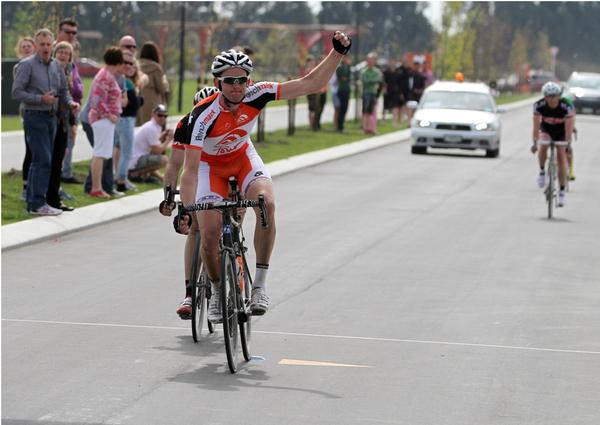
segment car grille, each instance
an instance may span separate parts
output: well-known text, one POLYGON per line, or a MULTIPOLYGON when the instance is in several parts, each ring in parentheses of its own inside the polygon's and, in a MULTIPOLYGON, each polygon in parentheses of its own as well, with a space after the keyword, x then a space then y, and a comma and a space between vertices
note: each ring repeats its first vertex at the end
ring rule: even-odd
POLYGON ((469 131, 471 131, 471 127, 469 125, 453 124, 437 124, 436 129, 447 130, 469 131))

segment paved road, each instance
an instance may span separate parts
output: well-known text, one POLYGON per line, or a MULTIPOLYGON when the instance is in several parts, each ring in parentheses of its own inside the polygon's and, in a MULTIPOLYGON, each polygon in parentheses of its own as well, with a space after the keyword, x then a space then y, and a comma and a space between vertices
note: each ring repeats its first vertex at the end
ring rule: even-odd
MULTIPOLYGON (((2 173, 11 169, 21 170, 22 164, 25 153, 25 146, 22 131, 1 132, 1 141, 2 156, 1 167, 2 173)), ((272 131, 288 127, 288 106, 281 106, 267 109, 266 115, 265 128, 266 131, 272 131)), ((73 161, 80 161, 90 159, 92 155, 92 150, 85 134, 80 125, 73 155, 73 161)), ((308 125, 308 115, 307 104, 298 104, 296 108, 296 126, 308 125)), ((333 107, 330 100, 327 104, 322 116, 322 122, 333 122, 333 107)), ((354 118, 355 114, 354 107, 354 102, 352 99, 348 112, 347 118, 354 118)), ((169 118, 169 126, 174 128, 181 116, 169 118)))
POLYGON ((600 224, 600 172, 599 117, 578 117, 577 176, 566 207, 557 211, 557 220, 546 221, 544 199, 535 185, 536 164, 527 149, 530 131, 529 109, 505 113, 501 159, 445 154, 411 156, 406 142, 278 177, 278 243, 269 276, 273 311, 254 322, 253 354, 264 358, 254 360, 233 377, 227 370, 220 332, 195 345, 186 324, 173 313, 183 289, 180 277, 182 238, 172 232, 169 222, 153 212, 6 253, 2 255, 2 423, 13 425, 122 424, 142 425, 193 424, 393 424, 432 425, 496 424, 593 425, 600 423, 600 270, 598 263, 600 224), (328 362, 347 366, 298 365, 299 361, 328 362))

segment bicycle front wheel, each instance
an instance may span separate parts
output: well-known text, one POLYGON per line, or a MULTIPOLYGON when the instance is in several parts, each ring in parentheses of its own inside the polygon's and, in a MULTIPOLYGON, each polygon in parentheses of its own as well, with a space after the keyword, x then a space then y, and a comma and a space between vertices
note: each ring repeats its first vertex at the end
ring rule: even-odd
POLYGON ((556 195, 555 190, 556 192, 555 185, 555 175, 556 173, 554 165, 552 162, 549 166, 548 181, 546 199, 547 197, 547 206, 548 208, 547 213, 548 219, 551 219, 553 215, 554 199, 556 195))
POLYGON ((229 252, 225 250, 221 253, 221 302, 223 318, 223 329, 227 360, 230 371, 234 374, 237 370, 238 356, 238 301, 237 286, 238 288, 237 274, 235 270, 235 265, 229 252))

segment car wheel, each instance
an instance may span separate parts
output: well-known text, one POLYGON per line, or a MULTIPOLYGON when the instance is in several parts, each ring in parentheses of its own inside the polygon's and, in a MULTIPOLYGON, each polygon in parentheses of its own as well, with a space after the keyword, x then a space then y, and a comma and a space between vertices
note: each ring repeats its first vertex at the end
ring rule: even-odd
POLYGON ((411 153, 414 154, 426 154, 427 152, 427 147, 419 146, 412 146, 411 149, 411 153))
POLYGON ((499 148, 495 149, 492 149, 486 150, 486 157, 491 158, 495 158, 499 156, 499 148))

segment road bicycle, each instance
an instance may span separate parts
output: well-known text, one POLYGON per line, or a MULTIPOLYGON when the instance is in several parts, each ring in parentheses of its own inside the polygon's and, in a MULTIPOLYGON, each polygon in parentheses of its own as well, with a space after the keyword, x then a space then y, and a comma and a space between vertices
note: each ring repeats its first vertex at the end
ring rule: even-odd
MULTIPOLYGON (((194 246, 191 262, 191 266, 189 282, 191 292, 192 304, 191 322, 192 334, 194 342, 199 342, 208 305, 211 294, 211 286, 200 255, 201 239, 199 231, 196 227, 194 246)), ((179 190, 170 188, 172 187, 168 185, 165 189, 165 201, 170 205, 177 205, 178 211, 183 210, 183 205, 181 201, 175 203, 174 196, 179 194, 179 190)), ((208 320, 206 320, 208 332, 211 334, 214 333, 214 325, 208 320)))
POLYGON ((260 194, 257 200, 247 200, 241 199, 236 177, 229 177, 229 199, 212 203, 201 203, 185 207, 185 212, 213 210, 221 211, 222 217, 222 225, 219 251, 220 255, 221 287, 221 309, 223 316, 223 330, 228 367, 231 373, 236 373, 238 365, 239 343, 245 360, 250 361, 251 319, 252 315, 250 305, 252 282, 246 258, 245 238, 241 224, 240 210, 258 207, 260 212, 259 216, 263 227, 268 227, 266 209, 264 196, 260 194))
POLYGON ((562 141, 556 141, 553 140, 549 141, 537 141, 541 145, 550 145, 550 155, 548 159, 548 164, 547 181, 545 191, 545 195, 547 203, 547 216, 549 220, 553 217, 553 209, 558 206, 558 192, 557 188, 558 184, 558 168, 556 150, 556 146, 567 146, 569 143, 562 141))

